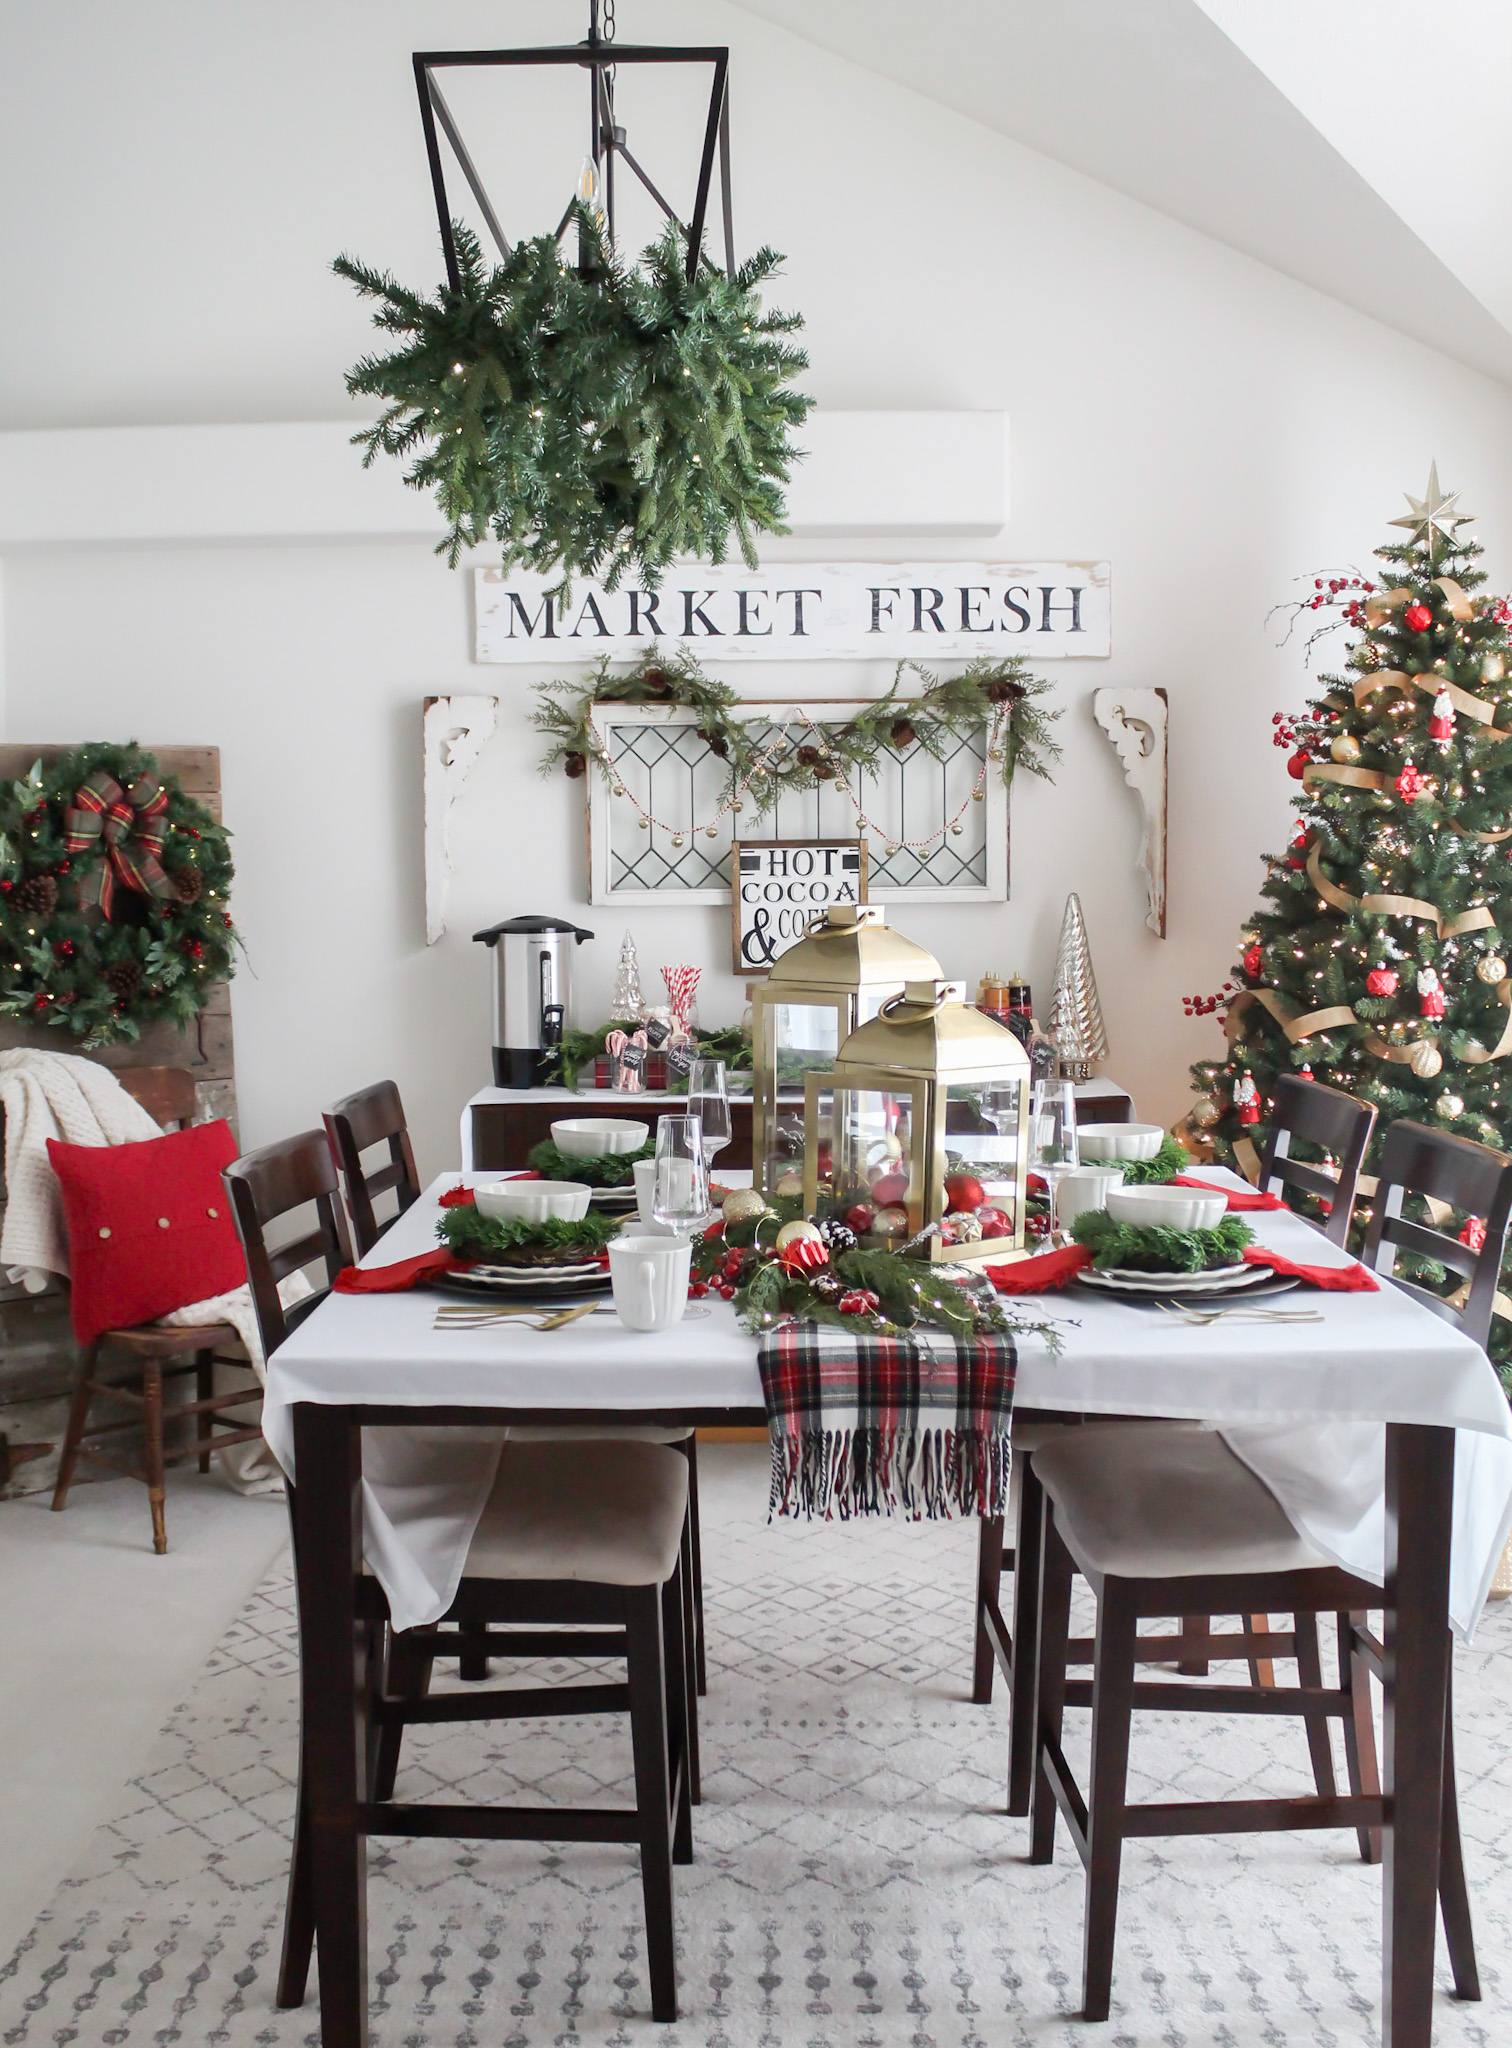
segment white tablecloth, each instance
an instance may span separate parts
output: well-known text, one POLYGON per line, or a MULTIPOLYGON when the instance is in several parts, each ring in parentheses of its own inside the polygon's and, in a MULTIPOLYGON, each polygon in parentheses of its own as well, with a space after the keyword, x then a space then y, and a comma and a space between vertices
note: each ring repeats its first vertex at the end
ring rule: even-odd
MULTIPOLYGON (((1187 1329, 1155 1310, 1076 1290, 1031 1301, 1062 1329, 1063 1351, 1053 1359, 1037 1337, 1020 1344, 1017 1402, 1037 1409, 1208 1420, 1275 1492, 1298 1527, 1325 1556, 1380 1583, 1384 1560, 1383 1427, 1390 1421, 1454 1426, 1458 1434, 1451 1612, 1461 1632, 1473 1629, 1512 1520, 1512 1419, 1497 1377, 1482 1349, 1385 1282, 1374 1294, 1293 1293, 1284 1300, 1318 1307, 1324 1322, 1292 1326, 1233 1322, 1187 1329)), ((293 1472, 292 1404, 301 1401, 584 1411, 760 1409, 755 1339, 740 1330, 727 1304, 664 1334, 634 1335, 606 1314, 546 1334, 507 1324, 480 1331, 435 1331, 436 1293, 422 1290, 400 1295, 331 1296, 288 1339, 269 1367, 263 1429, 285 1469, 293 1472)), ((502 1435, 448 1430, 367 1433, 364 1446, 365 1552, 402 1627, 433 1620, 450 1605, 475 1524, 493 1480, 502 1435)), ((438 1193, 458 1176, 443 1176, 381 1240, 363 1264, 389 1264, 434 1245, 438 1193)), ((1314 1229, 1286 1213, 1248 1217, 1263 1243, 1309 1263, 1345 1263, 1314 1229)))

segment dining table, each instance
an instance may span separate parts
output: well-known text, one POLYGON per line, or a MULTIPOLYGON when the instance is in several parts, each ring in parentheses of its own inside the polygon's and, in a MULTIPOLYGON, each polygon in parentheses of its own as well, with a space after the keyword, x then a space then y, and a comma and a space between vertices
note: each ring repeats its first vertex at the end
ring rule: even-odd
MULTIPOLYGON (((1015 1414, 1185 1418, 1210 1424, 1271 1487, 1298 1528, 1324 1555, 1388 1588, 1384 1640, 1382 2040, 1386 2048, 1427 2048, 1432 2036, 1439 1835, 1452 1635, 1473 1632, 1512 1521, 1512 1422, 1500 1381, 1482 1348, 1383 1278, 1378 1291, 1287 1293, 1276 1306, 1306 1304, 1319 1320, 1178 1322, 1152 1305, 1076 1286, 1018 1304, 1053 1333, 1019 1336, 1015 1414)), ((301 1662, 302 1784, 311 1831, 322 2048, 360 2048, 367 2041, 365 1699, 355 1581, 364 1564, 381 1581, 396 1628, 433 1622, 449 1607, 510 1426, 766 1424, 756 1342, 727 1302, 710 1295, 667 1332, 637 1334, 603 1311, 550 1331, 517 1319, 473 1329, 437 1319, 442 1295, 422 1289, 328 1295, 268 1360, 263 1430, 292 1484, 301 1662)), ((441 1195, 460 1180, 456 1172, 439 1177, 379 1240, 362 1265, 391 1265, 435 1248, 441 1195)), ((1282 1212, 1247 1215, 1261 1245, 1318 1266, 1350 1262, 1299 1217, 1282 1212)), ((1236 1178, 1205 1168, 1204 1179, 1243 1188, 1236 1178)))

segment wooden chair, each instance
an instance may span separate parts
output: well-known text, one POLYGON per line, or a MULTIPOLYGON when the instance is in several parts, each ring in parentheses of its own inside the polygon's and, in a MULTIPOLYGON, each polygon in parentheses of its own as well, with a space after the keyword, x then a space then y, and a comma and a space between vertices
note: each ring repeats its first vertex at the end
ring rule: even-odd
POLYGON ((1257 1183, 1261 1191, 1279 1194, 1290 1203, 1294 1194, 1310 1195, 1331 1206, 1321 1227, 1327 1240, 1343 1248, 1348 1242, 1362 1163, 1377 1119, 1374 1107, 1340 1091, 1300 1076, 1285 1075, 1277 1081, 1257 1183), (1298 1141, 1315 1145, 1338 1158, 1337 1171, 1291 1157, 1291 1146, 1298 1141))
MULTIPOLYGON (((77 1368, 52 1509, 64 1509, 81 1456, 147 1484, 155 1554, 166 1554, 165 1468, 194 1456, 205 1474, 215 1450, 261 1440, 260 1424, 246 1420, 249 1412, 261 1412, 261 1394, 256 1386, 217 1395, 213 1381, 217 1363, 252 1371, 235 1327, 218 1323, 183 1329, 151 1324, 109 1330, 84 1348, 77 1368), (115 1456, 87 1438, 104 1438, 141 1428, 145 1441, 140 1462, 115 1456), (194 1400, 165 1407, 164 1386, 192 1373, 195 1377, 194 1400), (92 1404, 101 1398, 128 1408, 125 1418, 90 1425, 92 1404), (168 1423, 193 1420, 195 1437, 186 1445, 167 1446, 165 1436, 168 1423), (127 1362, 123 1377, 105 1377, 101 1358, 114 1353, 127 1362), (240 1419, 221 1420, 224 1410, 241 1410, 240 1419)), ((162 1127, 179 1129, 192 1122, 198 1110, 191 1072, 169 1066, 120 1070, 116 1079, 162 1127)))
MULTIPOLYGON (((420 1631, 394 1632, 378 1581, 364 1571, 356 1585, 368 1727, 366 1833, 633 1842, 639 1845, 654 2018, 673 2021, 677 2008, 672 1865, 692 1862, 691 1777, 682 1569, 688 1502, 688 1467, 675 1451, 657 1443, 600 1441, 505 1445, 495 1484, 476 1531, 455 1601, 440 1622, 420 1631), (394 1792, 404 1727, 462 1720, 527 1718, 573 1712, 629 1715, 636 1791, 633 1808, 477 1808, 395 1803, 394 1792), (430 1698, 428 1684, 437 1657, 623 1659, 626 1683, 519 1688, 430 1698)), ((322 1133, 310 1132, 243 1157, 225 1171, 266 1353, 270 1358, 352 1259, 330 1149, 322 1133), (278 1281, 318 1263, 327 1287, 286 1309, 278 1300, 278 1281), (315 1227, 275 1249, 267 1229, 313 1204, 315 1227)), ((303 2004, 314 1943, 316 1860, 307 1784, 311 1763, 302 1746, 295 1832, 276 2003, 285 2008, 303 2004)), ((318 1588, 299 1580, 302 1639, 318 1626, 318 1588)))
MULTIPOLYGON (((1051 1861, 1058 1808, 1087 1869, 1083 2012, 1089 2020, 1108 2017, 1122 1846, 1131 1837, 1335 1826, 1354 1827, 1367 1861, 1389 1816, 1375 1764, 1368 1677, 1383 1675, 1385 1653, 1363 1620, 1386 1599, 1382 1589, 1327 1562, 1297 1533, 1272 1494, 1213 1431, 1188 1423, 1131 1434, 1103 1427, 1068 1433, 1033 1456, 1041 1498, 1041 1579, 1031 1862, 1051 1861), (1317 1785, 1316 1797, 1141 1807, 1126 1798, 1131 1718, 1139 1710, 1291 1713, 1304 1721, 1317 1785), (1206 1653, 1296 1656, 1301 1684, 1270 1689, 1135 1682, 1148 1645, 1135 1634, 1141 1618, 1289 1612, 1298 1626, 1291 1636, 1207 1637, 1206 1653), (1092 1681, 1069 1679, 1068 1612, 1074 1571, 1085 1575, 1099 1603, 1092 1681), (1093 1707, 1091 1780, 1084 1800, 1060 1745, 1065 1705, 1093 1707), (1339 1628, 1339 1685, 1325 1690, 1318 1662, 1316 1616, 1334 1612, 1339 1628), (1328 1723, 1342 1720, 1350 1795, 1336 1797, 1328 1723)), ((1512 1159, 1466 1140, 1403 1122, 1387 1132, 1365 1256, 1386 1272, 1400 1249, 1446 1264, 1470 1283, 1452 1302, 1402 1281, 1427 1306, 1484 1344, 1512 1210, 1512 1159), (1408 1195, 1430 1198, 1486 1219, 1486 1238, 1478 1252, 1401 1214, 1408 1195)), ((1480 1997, 1453 1775, 1452 1706, 1446 1715, 1440 1904, 1456 1991, 1462 2000, 1480 1997)))
POLYGON ((375 1217, 374 1199, 391 1190, 397 1199, 396 1216, 408 1209, 420 1195, 420 1185, 401 1100, 395 1083, 385 1080, 352 1094, 325 1111, 322 1119, 341 1177, 359 1258, 369 1252, 387 1224, 380 1224, 375 1217), (386 1141, 389 1149, 389 1163, 370 1172, 364 1171, 361 1154, 386 1141))

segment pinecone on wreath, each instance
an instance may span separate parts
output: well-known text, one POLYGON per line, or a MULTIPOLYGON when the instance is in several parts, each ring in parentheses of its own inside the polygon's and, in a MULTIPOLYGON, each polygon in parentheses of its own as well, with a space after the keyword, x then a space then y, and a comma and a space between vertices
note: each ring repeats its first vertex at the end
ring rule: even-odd
POLYGON ((998 704, 1021 700, 1026 694, 1023 685, 1006 679, 1000 679, 986 684, 986 695, 991 703, 998 704))
POLYGON ((16 887, 12 899, 18 909, 32 914, 49 915, 55 910, 58 899, 58 883, 50 873, 25 877, 16 887))
POLYGON ((140 992, 143 980, 143 971, 140 964, 130 959, 110 965, 104 971, 103 979, 114 997, 121 1002, 129 1002, 140 992))
POLYGON ((907 718, 900 718, 891 725, 889 732, 889 741, 894 748, 900 751, 905 750, 913 745, 917 738, 916 728, 907 718))
POLYGON ((203 889, 203 877, 197 866, 190 864, 183 867, 170 871, 169 878, 180 901, 186 905, 191 905, 198 901, 203 889))

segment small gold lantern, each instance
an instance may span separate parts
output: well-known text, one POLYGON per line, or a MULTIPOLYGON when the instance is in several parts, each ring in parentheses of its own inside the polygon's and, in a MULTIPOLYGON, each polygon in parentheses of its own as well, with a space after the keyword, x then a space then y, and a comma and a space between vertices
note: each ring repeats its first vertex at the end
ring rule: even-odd
POLYGON ((753 1185, 770 1197, 785 1174, 792 1177, 786 1192, 799 1192, 805 1129, 798 1103, 808 1073, 828 1073, 845 1040, 860 1026, 874 1018, 887 998, 901 994, 908 981, 937 977, 941 971, 933 956, 887 926, 884 909, 873 905, 835 905, 809 925, 806 936, 778 957, 768 978, 756 985, 752 996, 753 1084, 753 1185))
POLYGON ((832 1215, 855 1230, 864 1246, 895 1249, 937 1224, 914 1248, 919 1257, 940 1260, 1002 1259, 1024 1253, 1031 1065, 1016 1033, 966 1000, 962 983, 914 979, 845 1041, 829 1073, 811 1072, 806 1080, 804 1183, 805 1213, 832 1215))

